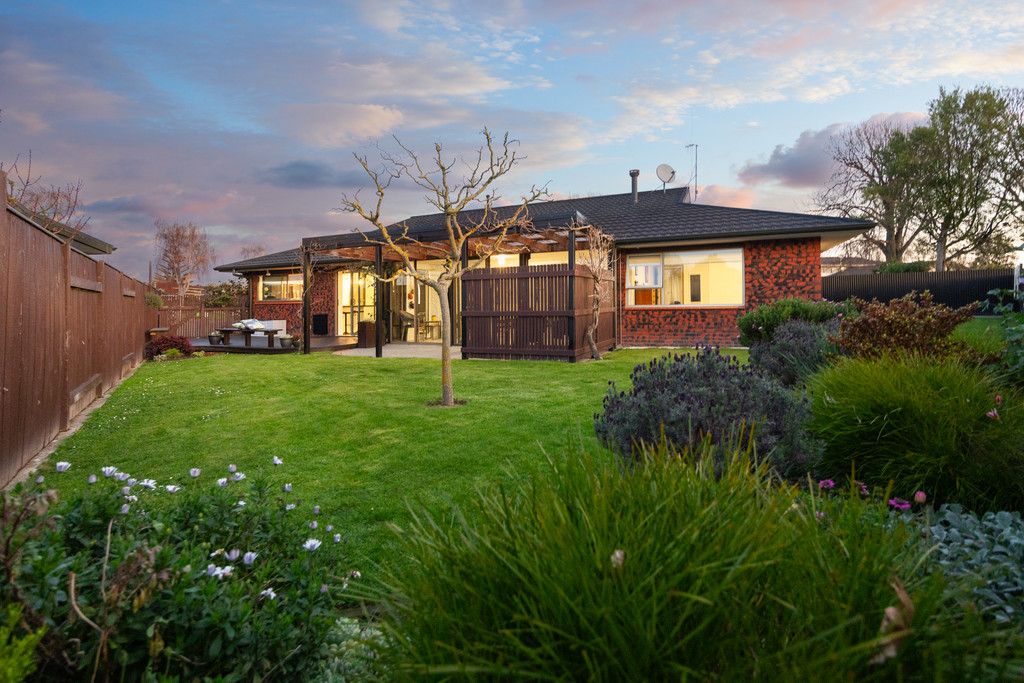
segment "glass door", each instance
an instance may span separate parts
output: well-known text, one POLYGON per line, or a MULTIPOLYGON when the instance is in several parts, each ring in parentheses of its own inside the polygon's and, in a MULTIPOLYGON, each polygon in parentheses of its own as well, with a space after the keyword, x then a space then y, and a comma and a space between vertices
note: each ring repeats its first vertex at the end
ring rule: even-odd
POLYGON ((357 272, 339 272, 339 334, 356 336, 358 332, 359 323, 363 321, 376 321, 375 297, 375 289, 376 281, 371 275, 357 272))

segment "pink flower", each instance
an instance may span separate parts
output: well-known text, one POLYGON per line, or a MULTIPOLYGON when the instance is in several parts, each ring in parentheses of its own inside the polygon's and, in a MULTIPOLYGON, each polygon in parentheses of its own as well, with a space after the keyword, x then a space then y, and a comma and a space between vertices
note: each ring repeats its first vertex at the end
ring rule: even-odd
POLYGON ((1001 395, 996 395, 995 400, 997 406, 1000 405, 1001 405, 1002 401, 1001 395))
POLYGON ((923 504, 927 501, 927 495, 922 491, 917 491, 914 496, 914 500, 916 503, 923 504))
POLYGON ((995 420, 999 420, 1000 418, 996 408, 991 409, 993 410, 987 412, 986 415, 990 418, 995 420))
POLYGON ((910 508, 910 503, 907 501, 899 498, 895 498, 888 501, 889 505, 896 509, 905 510, 910 508))
POLYGON ((823 489, 830 489, 835 486, 835 482, 830 479, 825 479, 818 482, 819 487, 823 489))

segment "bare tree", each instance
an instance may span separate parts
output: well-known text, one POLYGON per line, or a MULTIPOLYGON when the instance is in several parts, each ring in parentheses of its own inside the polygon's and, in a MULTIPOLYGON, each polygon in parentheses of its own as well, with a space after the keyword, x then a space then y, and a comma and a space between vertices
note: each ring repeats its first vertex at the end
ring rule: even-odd
MULTIPOLYGON (((823 211, 846 217, 865 218, 875 222, 878 227, 864 235, 861 241, 882 252, 886 262, 901 262, 906 251, 923 229, 913 213, 909 198, 913 179, 906 174, 894 173, 891 165, 886 164, 884 155, 894 134, 899 133, 905 136, 911 128, 910 124, 894 122, 890 119, 873 119, 845 129, 830 139, 828 151, 833 160, 834 170, 827 186, 815 198, 815 204, 823 211)), ((864 253, 863 243, 858 251, 864 253)))
POLYGON ((241 252, 243 260, 246 260, 259 257, 265 255, 268 249, 263 245, 248 245, 242 247, 241 252))
POLYGON ((216 257, 206 232, 193 222, 186 223, 170 222, 159 219, 154 223, 157 229, 156 238, 157 274, 162 278, 174 281, 178 288, 178 295, 184 295, 192 282, 196 280, 212 266, 216 257))
POLYGON ((462 163, 445 157, 441 143, 436 143, 430 159, 422 158, 396 139, 405 156, 400 157, 382 151, 383 170, 372 169, 365 156, 354 155, 375 186, 376 203, 365 207, 356 194, 353 198, 343 194, 341 210, 357 214, 376 228, 379 235, 364 234, 369 242, 382 245, 401 258, 402 266, 391 279, 405 273, 433 290, 441 303, 442 382, 441 406, 454 406, 451 366, 451 313, 447 304, 449 289, 460 280, 463 271, 482 266, 490 255, 503 251, 504 238, 510 230, 527 224, 527 206, 547 194, 546 188, 533 186, 518 204, 498 210, 496 205, 500 197, 490 188, 496 181, 509 172, 522 157, 516 154, 517 141, 510 139, 507 133, 497 141, 486 127, 482 132, 486 143, 478 149, 475 161, 462 163), (427 192, 425 199, 443 215, 445 239, 439 242, 422 242, 412 235, 406 222, 389 229, 381 220, 384 197, 391 182, 404 177, 427 192), (445 261, 440 273, 435 275, 415 269, 413 250, 445 261), (474 254, 464 269, 462 263, 463 250, 473 239, 474 254), (473 203, 482 201, 483 205, 470 219, 463 213, 473 203))
MULTIPOLYGON (((20 158, 16 158, 7 171, 8 176, 7 201, 10 205, 22 212, 45 229, 59 235, 69 241, 84 229, 89 219, 78 212, 79 196, 83 184, 81 180, 61 186, 55 185, 42 185, 40 176, 32 176, 32 158, 30 152, 23 172, 19 166, 20 158)), ((4 169, 0 163, 0 172, 4 169)))
POLYGON ((603 356, 597 346, 596 337, 601 306, 609 302, 613 296, 613 290, 611 286, 614 281, 613 260, 614 239, 595 225, 573 226, 572 232, 585 235, 589 248, 585 251, 577 252, 576 263, 586 268, 592 285, 592 319, 585 331, 585 337, 594 359, 601 360, 603 356))

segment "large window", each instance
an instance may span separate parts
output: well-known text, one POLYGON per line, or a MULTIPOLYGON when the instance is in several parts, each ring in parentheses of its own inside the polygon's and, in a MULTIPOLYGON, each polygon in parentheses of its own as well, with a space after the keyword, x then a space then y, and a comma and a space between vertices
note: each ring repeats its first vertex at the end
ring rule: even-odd
POLYGON ((631 256, 627 257, 626 281, 627 306, 743 306, 744 300, 743 249, 720 249, 703 251, 670 252, 631 256))
POLYGON ((265 301, 290 300, 301 300, 303 280, 301 274, 289 274, 287 275, 272 275, 260 277, 260 300, 265 301))

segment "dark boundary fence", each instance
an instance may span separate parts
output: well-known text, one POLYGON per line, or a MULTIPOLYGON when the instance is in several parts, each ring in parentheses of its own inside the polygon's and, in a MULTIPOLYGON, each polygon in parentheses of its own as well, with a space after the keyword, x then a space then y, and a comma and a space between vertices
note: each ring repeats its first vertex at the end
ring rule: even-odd
MULTIPOLYGON (((467 289, 463 314, 466 332, 462 348, 463 358, 517 359, 578 361, 590 358, 590 350, 585 340, 585 330, 592 320, 593 285, 584 267, 569 269, 567 264, 469 270, 462 277, 467 289)), ((597 346, 603 353, 614 345, 615 312, 609 295, 607 307, 600 310, 596 338, 597 346)))
POLYGON ((146 333, 157 321, 156 311, 146 306, 147 285, 78 252, 13 209, 0 209, 0 368, 0 487, 8 483, 28 462, 93 401, 130 373, 142 362, 146 333))
POLYGON ((930 291, 935 301, 956 309, 976 301, 998 303, 994 298, 988 296, 988 292, 995 289, 1011 289, 1014 285, 1014 268, 1002 269, 971 270, 921 273, 898 273, 844 276, 840 274, 822 278, 822 297, 831 301, 842 301, 852 296, 867 300, 877 299, 884 302, 901 297, 913 291, 919 292, 930 291))

